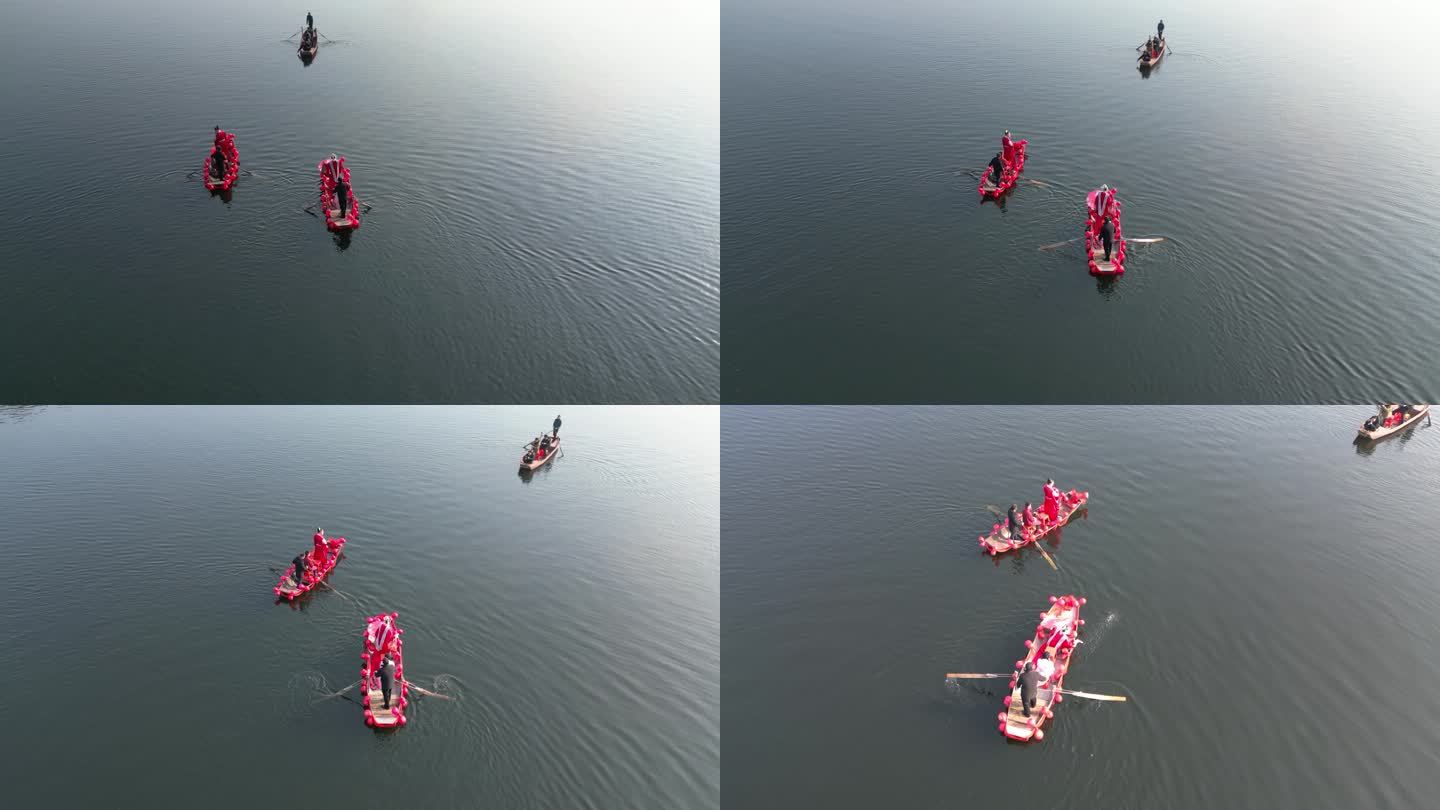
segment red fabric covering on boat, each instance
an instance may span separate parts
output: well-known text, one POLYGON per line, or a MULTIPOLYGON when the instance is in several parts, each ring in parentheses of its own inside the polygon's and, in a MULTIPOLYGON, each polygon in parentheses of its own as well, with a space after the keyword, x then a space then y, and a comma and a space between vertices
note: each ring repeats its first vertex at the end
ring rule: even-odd
POLYGON ((202 168, 202 175, 206 189, 213 191, 224 191, 230 189, 238 176, 239 159, 238 150, 235 145, 233 134, 222 130, 216 135, 215 144, 210 148, 202 168), (214 154, 218 147, 226 159, 226 174, 221 182, 214 182, 210 173, 214 154))
POLYGON ((1126 242, 1123 236, 1121 220, 1122 206, 1116 195, 1115 188, 1103 193, 1098 189, 1088 194, 1086 200, 1087 214, 1083 239, 1085 244, 1087 263, 1091 275, 1120 275, 1124 273, 1124 263, 1126 256, 1126 242), (1105 219, 1110 219, 1113 228, 1111 257, 1113 269, 1101 267, 1096 258, 1103 259, 1104 251, 1100 235, 1101 228, 1105 219))
POLYGON ((332 231, 350 230, 360 227, 360 203, 350 179, 350 170, 344 164, 344 157, 334 160, 327 158, 316 165, 320 175, 320 187, 321 207, 327 228, 332 231), (331 211, 337 210, 337 204, 334 194, 337 179, 343 179, 350 188, 349 199, 349 208, 345 217, 332 219, 331 211))
POLYGON ((295 589, 288 589, 284 587, 286 580, 293 580, 295 572, 293 564, 287 568, 273 589, 277 597, 293 600, 315 588, 333 570, 340 560, 341 552, 346 542, 344 537, 329 539, 330 546, 333 551, 323 563, 313 564, 308 569, 304 581, 296 583, 295 589))
POLYGON ((366 724, 378 728, 391 728, 405 725, 407 721, 404 710, 408 704, 409 688, 404 676, 403 651, 403 630, 397 625, 398 613, 393 612, 367 617, 363 637, 364 651, 362 655, 362 703, 366 724), (382 721, 376 717, 373 710, 380 708, 371 704, 370 690, 373 684, 377 688, 377 671, 387 651, 395 660, 395 684, 391 699, 391 709, 395 716, 394 721, 382 721))
POLYGON ((1089 492, 1073 491, 1054 501, 1055 517, 1052 517, 1043 510, 1035 515, 1035 523, 1024 528, 1020 537, 1009 536, 1006 526, 996 523, 990 534, 978 538, 982 552, 994 555, 1018 549, 1038 540, 1064 526, 1088 502, 1089 492))
POLYGON ((1026 158, 1026 147, 1027 141, 1015 141, 1008 153, 1002 138, 1002 160, 1005 164, 999 186, 989 185, 992 175, 988 169, 982 174, 979 185, 979 192, 982 198, 997 199, 1012 189, 1018 181, 1018 177, 1023 170, 1026 158))

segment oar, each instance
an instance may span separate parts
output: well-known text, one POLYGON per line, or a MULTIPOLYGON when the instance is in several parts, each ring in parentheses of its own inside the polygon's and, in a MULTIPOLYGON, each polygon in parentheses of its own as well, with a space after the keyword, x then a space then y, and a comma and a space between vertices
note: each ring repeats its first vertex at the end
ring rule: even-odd
POLYGON ((1038 539, 1032 542, 1036 549, 1041 553, 1045 560, 1049 563, 1053 570, 1058 571, 1058 567, 1054 561, 1048 553, 1043 547, 1040 541, 1038 539))
POLYGON ((419 687, 412 682, 409 683, 412 689, 424 695, 446 700, 454 700, 454 697, 445 695, 419 687))
POLYGON ((1131 238, 1126 237, 1125 241, 1129 243, 1144 244, 1151 244, 1161 242, 1167 239, 1163 237, 1131 238))
POLYGON ((1009 678, 1013 673, 1000 674, 990 673, 947 673, 945 677, 948 679, 990 679, 1009 678))
POLYGON ((343 696, 347 692, 351 689, 360 684, 359 680, 336 692, 324 695, 315 702, 317 702, 343 696))
POLYGON ((1081 240, 1078 238, 1074 238, 1066 241, 1043 246, 1038 249, 1041 251, 1046 251, 1055 249, 1081 240))
POLYGON ((322 580, 319 584, 334 592, 344 598, 354 601, 354 598, 331 585, 327 582, 322 580))
POLYGON ((307 213, 318 218, 319 215, 313 210, 312 211, 313 206, 311 207, 307 207, 301 210, 307 213))
POLYGON ((1094 700, 1118 702, 1125 702, 1129 699, 1124 696, 1105 695, 1080 691, 1064 689, 1059 689, 1058 691, 1065 695, 1085 698, 1094 700))
POLYGON ((327 41, 333 43, 334 41, 322 34, 317 29, 316 34, 327 41))
MULTIPOLYGON (((1058 567, 1055 562, 1042 546, 1039 540, 1037 539, 1031 542, 1054 570, 1058 571, 1058 567)), ((1006 517, 1008 520, 1008 514, 1001 512, 997 507, 987 504, 986 507, 998 517, 1006 517)), ((1008 529, 1001 529, 1004 531, 1008 534, 1008 529)))

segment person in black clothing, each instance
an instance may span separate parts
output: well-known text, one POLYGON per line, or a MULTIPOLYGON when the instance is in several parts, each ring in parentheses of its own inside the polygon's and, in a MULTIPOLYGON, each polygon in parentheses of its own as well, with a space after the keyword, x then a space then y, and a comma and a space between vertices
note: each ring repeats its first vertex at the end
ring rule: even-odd
POLYGON ((294 567, 293 578, 297 588, 302 586, 305 577, 306 569, 305 554, 303 552, 291 561, 294 567))
POLYGON ((1019 677, 1023 713, 1026 717, 1030 717, 1030 709, 1035 706, 1037 698, 1038 684, 1040 680, 1040 674, 1036 671, 1034 662, 1030 662, 1025 665, 1025 670, 1019 677))
POLYGON ((1163 34, 1165 26, 1162 18, 1158 23, 1157 30, 1158 37, 1156 38, 1163 40, 1163 34))
MULTIPOLYGON (((306 24, 307 30, 313 30, 313 17, 311 13, 307 11, 306 24)), ((1163 27, 1163 21, 1162 23, 1162 29, 1163 27)))
POLYGON ((348 185, 342 178, 335 183, 335 195, 341 218, 346 218, 349 205, 349 190, 348 185))
POLYGON ((1005 164, 1000 153, 997 152, 989 163, 989 167, 992 172, 992 182, 997 188, 1000 184, 1002 175, 1005 168, 1005 164))
POLYGON ((1099 235, 1102 243, 1104 254, 1104 260, 1108 262, 1111 257, 1113 241, 1113 227, 1110 219, 1107 217, 1102 224, 1099 235))
POLYGON ((558 431, 562 425, 560 416, 557 413, 557 416, 552 424, 552 438, 558 439, 558 431))
POLYGON ((378 671, 383 699, 383 705, 386 710, 390 709, 391 697, 393 689, 395 672, 395 664, 393 658, 387 653, 378 671))
POLYGON ((223 150, 216 148, 212 156, 212 162, 211 171, 215 180, 223 180, 226 172, 226 165, 223 150))
POLYGON ((1016 504, 1012 504, 1009 508, 1007 515, 1007 527, 1013 539, 1020 539, 1020 534, 1022 526, 1018 512, 1018 508, 1016 504))

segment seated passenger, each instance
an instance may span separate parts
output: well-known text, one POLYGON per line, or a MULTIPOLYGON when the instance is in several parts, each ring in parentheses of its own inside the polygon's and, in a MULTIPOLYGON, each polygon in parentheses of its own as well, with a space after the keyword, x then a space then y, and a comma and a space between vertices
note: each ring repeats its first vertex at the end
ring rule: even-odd
POLYGON ((1047 684, 1055 673, 1056 665, 1050 653, 1045 652, 1037 662, 1036 669, 1040 676, 1042 686, 1047 684))

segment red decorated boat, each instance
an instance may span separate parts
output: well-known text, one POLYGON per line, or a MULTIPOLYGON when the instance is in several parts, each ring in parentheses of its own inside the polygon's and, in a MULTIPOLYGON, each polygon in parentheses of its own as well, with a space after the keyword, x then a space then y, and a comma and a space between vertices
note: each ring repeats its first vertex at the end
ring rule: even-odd
POLYGON ((1003 699, 1004 710, 998 714, 999 730, 1009 739, 1024 741, 1039 741, 1044 739, 1043 725, 1054 716, 1054 707, 1063 701, 1063 681, 1071 665, 1073 652, 1078 643, 1078 634, 1085 621, 1079 617, 1080 608, 1087 600, 1071 595, 1058 597, 1050 596, 1051 608, 1042 613, 1033 637, 1025 642, 1027 652, 1024 658, 1016 662, 1016 673, 1010 678, 1010 693, 1003 699), (1039 684, 1034 703, 1027 716, 1018 679, 1026 664, 1039 662, 1046 652, 1054 663, 1053 673, 1039 684))
POLYGON ((238 150, 235 145, 233 133, 221 131, 217 143, 211 147, 202 167, 202 174, 206 189, 213 191, 225 191, 231 188, 238 176, 239 168, 239 159, 238 150), (215 177, 212 173, 213 159, 218 147, 221 151, 225 159, 226 167, 224 177, 215 177))
POLYGON ((364 716, 367 725, 379 729, 394 729, 406 724, 405 710, 409 702, 409 686, 404 676, 403 653, 403 631, 397 624, 398 612, 368 616, 364 633, 361 676, 364 716), (392 656, 395 663, 394 683, 389 707, 385 707, 385 700, 378 671, 387 652, 392 656))
POLYGON ((1126 244, 1123 234, 1121 219, 1122 207, 1113 188, 1107 191, 1097 190, 1089 193, 1086 200, 1087 212, 1084 239, 1088 267, 1090 274, 1100 276, 1117 276, 1123 274, 1126 254, 1126 244), (1106 260, 1100 233, 1103 221, 1107 216, 1113 224, 1111 259, 1106 260))
POLYGON ((1017 183, 1024 166, 1026 158, 1027 141, 1020 141, 1015 143, 1013 155, 1015 159, 1007 161, 998 186, 993 182, 993 173, 987 169, 982 175, 978 189, 982 199, 997 199, 1012 190, 1017 183))
POLYGON ((350 170, 345 166, 343 157, 332 157, 321 161, 317 166, 320 176, 320 189, 321 205, 327 228, 331 231, 353 230, 360 226, 360 204, 350 180, 350 170), (336 179, 342 179, 350 189, 348 211, 342 217, 335 195, 336 179))
MULTIPOLYGON (((316 588, 338 564, 343 549, 347 541, 343 537, 329 538, 329 542, 333 547, 333 552, 328 557, 324 564, 317 567, 312 563, 307 568, 307 572, 303 582, 297 582, 294 577, 294 567, 293 562, 283 573, 279 582, 273 589, 277 597, 292 601, 316 588)), ((312 554, 308 551, 307 556, 312 554)))
POLYGON ((1035 511, 1035 521, 1021 531, 1021 537, 1014 537, 1005 524, 994 524, 991 534, 978 537, 981 551, 992 556, 1024 547, 1058 530, 1069 522, 1073 516, 1088 503, 1089 493, 1072 490, 1063 494, 1057 504, 1056 516, 1053 520, 1043 509, 1035 511))

